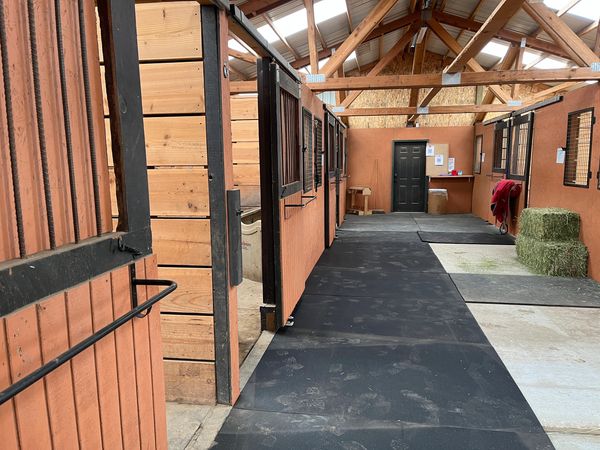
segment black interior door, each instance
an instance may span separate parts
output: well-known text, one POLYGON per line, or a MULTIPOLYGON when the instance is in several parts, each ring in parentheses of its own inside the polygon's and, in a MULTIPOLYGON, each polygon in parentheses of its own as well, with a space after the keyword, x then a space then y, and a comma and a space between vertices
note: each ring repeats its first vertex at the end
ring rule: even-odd
POLYGON ((421 212, 425 211, 425 193, 426 187, 425 164, 425 148, 426 144, 423 142, 397 142, 394 146, 394 158, 393 177, 394 183, 393 210, 400 212, 421 212))

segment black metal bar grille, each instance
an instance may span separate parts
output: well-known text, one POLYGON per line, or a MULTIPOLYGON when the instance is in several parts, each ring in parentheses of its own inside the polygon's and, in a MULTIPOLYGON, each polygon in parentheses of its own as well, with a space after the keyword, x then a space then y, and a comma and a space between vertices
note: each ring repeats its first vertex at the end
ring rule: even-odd
POLYGON ((475 140, 474 153, 474 166, 473 170, 474 174, 481 174, 481 161, 483 146, 483 135, 477 135, 475 140))
POLYGON ((153 305, 174 291, 178 287, 175 282, 168 280, 151 280, 135 279, 131 281, 133 286, 167 286, 165 289, 145 302, 131 309, 130 311, 66 351, 60 355, 10 386, 6 389, 0 392, 0 406, 41 379, 85 350, 135 317, 149 311, 153 305))
POLYGON ((298 127, 299 121, 298 112, 299 106, 298 99, 282 88, 280 92, 281 106, 280 110, 281 142, 281 146, 282 188, 296 182, 300 182, 300 164, 298 127))
POLYGON ((304 192, 310 192, 313 188, 313 132, 312 113, 303 107, 302 114, 302 120, 303 142, 302 148, 303 164, 303 188, 304 192))
POLYGON ((48 168, 48 163, 44 121, 43 116, 38 57, 37 38, 34 4, 33 0, 27 0, 27 8, 31 54, 35 101, 38 135, 40 150, 40 160, 41 164, 47 220, 48 231, 50 247, 54 249, 56 245, 53 208, 48 168))
POLYGON ((494 171, 505 171, 510 142, 509 137, 509 125, 505 122, 503 127, 495 130, 494 139, 494 156, 493 167, 494 171))
POLYGON ((521 178, 526 176, 526 169, 527 159, 530 148, 530 122, 516 124, 512 131, 513 137, 510 154, 510 163, 509 178, 521 178))
POLYGON ((589 187, 589 179, 591 178, 590 165, 592 142, 592 136, 594 121, 594 108, 584 110, 570 113, 568 117, 567 130, 567 137, 564 174, 564 184, 567 185, 583 187, 589 187))
POLYGON ((322 186, 323 180, 323 157, 324 159, 323 150, 323 124, 321 120, 315 117, 314 147, 315 171, 315 185, 318 187, 322 186))
POLYGON ((17 161, 14 120, 12 105, 12 94, 9 63, 5 15, 4 14, 4 1, 0 0, 0 48, 2 61, 3 81, 7 122, 10 159, 14 201, 18 239, 19 251, 21 257, 25 256, 26 252, 23 223, 22 207, 19 176, 17 161))

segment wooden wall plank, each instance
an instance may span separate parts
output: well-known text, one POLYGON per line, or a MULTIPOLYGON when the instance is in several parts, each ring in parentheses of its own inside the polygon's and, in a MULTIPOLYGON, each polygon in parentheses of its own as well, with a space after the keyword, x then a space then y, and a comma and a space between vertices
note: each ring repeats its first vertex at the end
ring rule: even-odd
POLYGON ((240 193, 241 197, 241 202, 242 206, 249 207, 261 207, 260 196, 260 186, 239 186, 240 193))
MULTIPOLYGON (((100 422, 100 412, 96 374, 95 353, 93 348, 89 348, 73 358, 71 362, 79 438, 81 446, 92 448, 100 448, 102 444, 102 436, 100 422)), ((73 346, 93 334, 90 292, 89 284, 85 283, 66 292, 66 306, 68 323, 69 345, 73 346)))
MULTIPOLYGON (((164 169, 148 169, 149 196, 150 200, 150 213, 154 216, 187 217, 193 216, 200 217, 207 217, 209 213, 208 184, 208 174, 205 168, 184 168, 164 169)), ((112 194, 111 195, 113 211, 117 211, 116 196, 116 187, 114 174, 111 170, 111 177, 110 182, 112 194)))
MULTIPOLYGON (((166 402, 165 384, 162 351, 162 344, 160 324, 160 312, 161 304, 159 303, 152 308, 148 315, 149 336, 152 373, 155 434, 155 445, 157 449, 163 450, 167 450, 168 442, 167 435, 166 402)), ((157 262, 156 255, 153 255, 145 259, 146 278, 155 279, 159 277, 157 270, 157 262)), ((148 286, 146 290, 149 297, 158 294, 158 287, 152 286, 148 286)))
POLYGON ((237 164, 233 166, 234 182, 236 185, 243 186, 260 186, 260 168, 258 164, 237 164))
POLYGON ((171 3, 148 3, 136 5, 136 24, 138 44, 139 61, 176 60, 202 58, 200 6, 196 1, 180 1, 171 3))
POLYGON ((257 96, 250 97, 242 96, 231 96, 231 120, 247 120, 251 119, 258 120, 258 100, 257 96))
MULTIPOLYGON (((151 368, 148 317, 136 318, 132 320, 135 354, 135 359, 136 381, 138 389, 138 395, 137 399, 140 422, 140 434, 141 448, 146 449, 155 449, 154 426, 153 410, 154 410, 152 377, 151 368)), ((136 277, 146 280, 145 263, 143 260, 135 263, 136 273, 136 277)), ((138 298, 138 304, 147 301, 146 287, 142 286, 136 287, 138 298)))
MULTIPOLYGON (((19 449, 19 438, 17 434, 17 426, 15 414, 15 407, 14 400, 11 400, 0 406, 0 430, 2 430, 2 445, 7 450, 15 450, 19 449)), ((4 390, 12 384, 9 362, 9 358, 6 337, 4 319, 0 317, 0 390, 4 390)))
POLYGON ((180 361, 166 360, 164 363, 166 384, 167 388, 167 400, 186 403, 207 404, 214 404, 216 396, 215 364, 211 362, 185 361, 180 361))
POLYGON ((163 351, 165 359, 166 358, 205 360, 214 360, 215 355, 214 346, 214 324, 212 316, 179 315, 175 314, 163 314, 161 316, 161 326, 163 341, 163 351))
POLYGON ((211 255, 210 222, 208 219, 152 219, 153 243, 153 250, 157 255, 159 265, 186 265, 207 266, 211 266, 211 255))
MULTIPOLYGON (((132 324, 129 322, 115 331, 115 340, 116 346, 119 396, 121 415, 121 429, 124 449, 140 448, 140 439, 139 420, 137 404, 137 386, 136 382, 132 324)), ((131 309, 129 274, 128 266, 112 271, 111 276, 113 307, 115 317, 120 317, 131 309)))
POLYGON ((231 122, 232 136, 232 142, 259 142, 258 127, 258 120, 238 120, 231 122))
POLYGON ((259 164, 259 141, 253 142, 235 142, 232 144, 233 154, 233 160, 234 164, 259 164))
MULTIPOLYGON (((117 358, 115 346, 115 334, 110 334, 95 344, 96 373, 98 388, 102 434, 104 447, 117 449, 122 448, 122 436, 120 422, 121 414, 119 400, 117 364, 117 358)), ((110 274, 106 274, 94 279, 90 283, 93 327, 95 332, 112 322, 114 318, 110 274)))
MULTIPOLYGON (((144 117, 144 127, 147 162, 148 166, 194 166, 207 164, 206 145, 205 120, 203 116, 182 117, 144 117)), ((106 119, 107 143, 110 148, 109 119, 106 119)), ((109 152, 109 166, 113 165, 111 152, 109 152)))
POLYGON ((213 310, 212 281, 212 270, 208 268, 159 267, 158 270, 158 277, 162 279, 170 279, 176 281, 178 285, 177 290, 161 301, 161 311, 173 313, 200 313, 211 314, 213 310))
MULTIPOLYGON (((69 362, 51 372, 45 377, 46 393, 50 426, 54 447, 64 449, 77 448, 79 444, 78 439, 76 409, 74 398, 72 370, 71 363, 69 362)), ((43 363, 47 363, 70 348, 65 300, 65 293, 60 293, 36 305, 41 343, 41 348, 43 363)))
MULTIPOLYGON (((140 64, 140 71, 143 111, 145 115, 164 114, 204 113, 203 69, 202 62, 192 61, 194 62, 179 62, 148 64, 140 64)), ((108 116, 108 106, 106 102, 106 92, 104 92, 104 113, 108 116)), ((104 68, 102 72, 104 78, 104 68)))
MULTIPOLYGON (((17 381, 40 367, 42 363, 38 326, 35 308, 26 308, 5 317, 7 348, 11 372, 11 378, 13 383, 17 381)), ((51 449, 52 445, 49 426, 49 420, 44 389, 44 381, 40 380, 36 383, 15 397, 16 419, 20 444, 20 448, 51 449)))

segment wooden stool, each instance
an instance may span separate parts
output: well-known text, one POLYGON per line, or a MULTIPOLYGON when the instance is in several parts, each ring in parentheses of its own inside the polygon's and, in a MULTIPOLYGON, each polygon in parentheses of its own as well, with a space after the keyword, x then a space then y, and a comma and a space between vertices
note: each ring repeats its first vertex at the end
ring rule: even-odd
POLYGON ((352 186, 347 189, 347 193, 351 195, 350 207, 347 212, 352 214, 363 215, 371 215, 372 211, 368 209, 368 203, 369 197, 372 193, 371 189, 367 187, 352 186), (356 195, 363 195, 363 208, 359 209, 356 205, 356 195))

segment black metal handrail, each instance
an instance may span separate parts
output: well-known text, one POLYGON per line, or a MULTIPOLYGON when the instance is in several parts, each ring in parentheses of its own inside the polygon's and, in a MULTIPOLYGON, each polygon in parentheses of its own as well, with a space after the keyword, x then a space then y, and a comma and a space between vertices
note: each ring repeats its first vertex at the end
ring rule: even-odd
POLYGON ((153 305, 174 291, 177 287, 176 282, 168 280, 152 279, 134 279, 131 283, 135 286, 167 286, 165 289, 145 302, 133 308, 127 313, 101 329, 89 337, 69 349, 57 357, 21 379, 0 393, 0 406, 41 379, 109 334, 135 317, 147 310, 151 309, 153 305))

